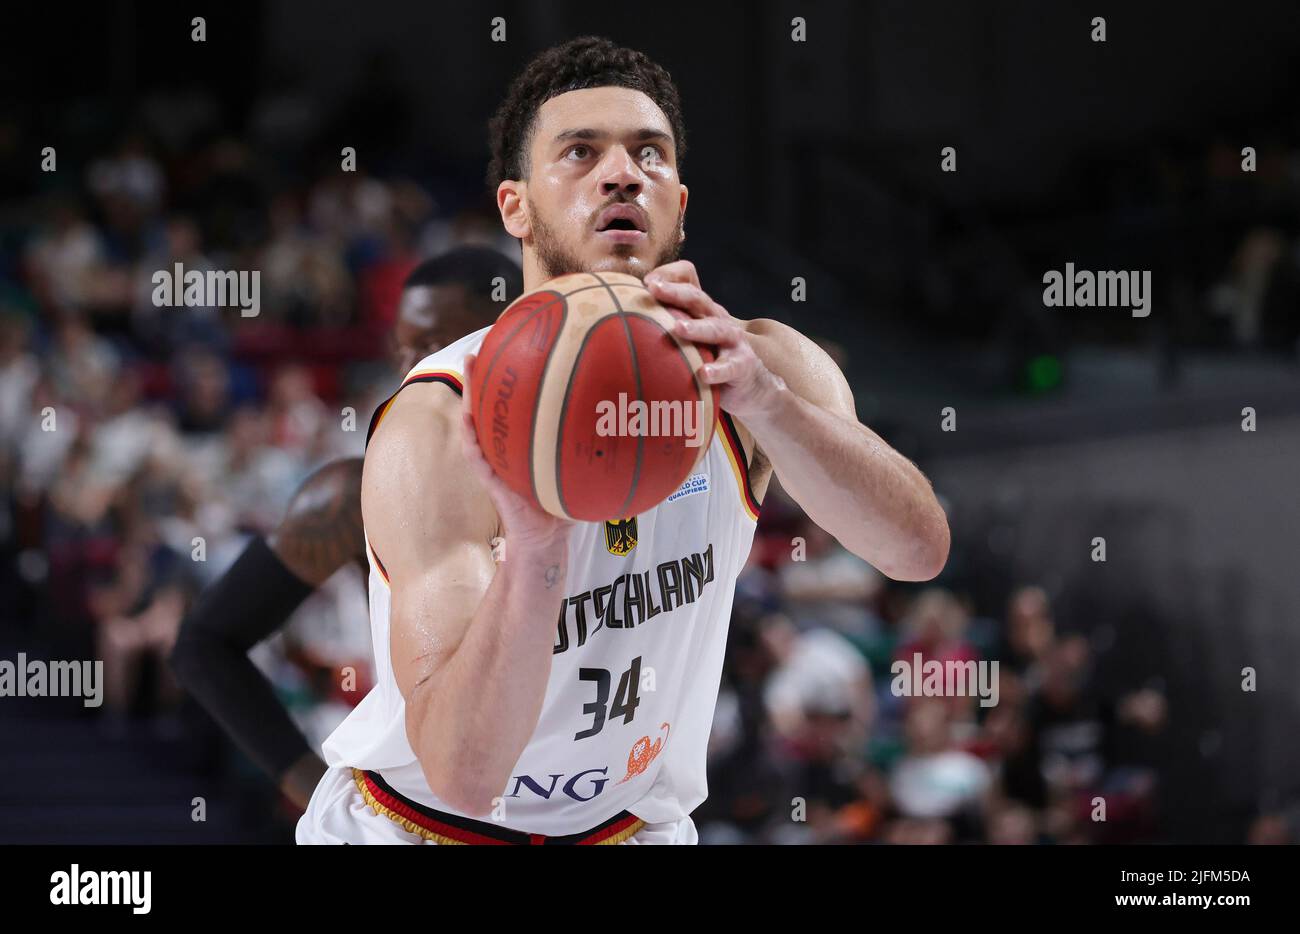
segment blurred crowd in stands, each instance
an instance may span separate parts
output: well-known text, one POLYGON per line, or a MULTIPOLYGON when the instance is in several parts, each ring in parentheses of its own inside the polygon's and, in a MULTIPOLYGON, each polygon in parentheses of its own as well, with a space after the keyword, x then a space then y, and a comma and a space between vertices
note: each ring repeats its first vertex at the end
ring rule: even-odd
POLYGON ((999 618, 977 616, 963 599, 945 587, 893 585, 815 526, 778 490, 768 496, 751 562, 740 582, 711 751, 711 797, 697 815, 705 842, 854 843, 1083 843, 1140 841, 1156 833, 1156 774, 1127 764, 1116 756, 1116 731, 1159 732, 1165 724, 1166 703, 1159 691, 1145 687, 1110 699, 1090 683, 1092 651, 1085 637, 1058 632, 1047 593, 1035 585, 1018 588, 999 618), (996 663, 997 693, 984 705, 973 685, 937 696, 914 695, 911 674, 917 660, 944 666, 996 663))
MULTIPOLYGON (((163 663, 188 604, 235 558, 250 535, 274 528, 297 484, 328 459, 361 455, 369 415, 400 377, 386 360, 388 334, 402 280, 419 261, 457 243, 488 243, 517 256, 490 208, 472 197, 444 205, 421 183, 322 165, 289 177, 254 144, 222 136, 160 139, 146 130, 127 134, 92 158, 61 150, 58 170, 0 214, 0 458, 3 627, 64 657, 105 659, 108 696, 97 726, 110 731, 169 717, 184 703, 163 663), (151 275, 180 261, 188 269, 260 269, 261 314, 250 321, 235 308, 155 307, 151 275)), ((1057 630, 1048 595, 1034 586, 1013 591, 1006 607, 975 607, 945 586, 894 586, 810 523, 773 483, 738 594, 710 752, 710 798, 695 816, 705 842, 1077 843, 1150 840, 1157 835, 1158 776, 1117 759, 1113 741, 1118 731, 1158 732, 1166 721, 1166 701, 1149 687, 1106 698, 1090 685, 1091 647, 1085 638, 1057 630), (891 688, 893 660, 999 661, 1000 702, 986 709, 973 697, 899 697, 891 688), (1105 798, 1106 821, 1095 820, 1098 796, 1105 798)), ((258 649, 259 662, 312 739, 319 742, 364 691, 343 695, 333 674, 346 665, 370 670, 366 593, 359 569, 346 568, 298 611, 286 635, 258 649)), ((1217 294, 1244 339, 1268 330, 1268 295, 1294 281, 1300 250, 1277 230, 1249 234, 1217 294)))
MULTIPOLYGON (((391 360, 391 327, 403 279, 421 259, 462 242, 514 247, 476 203, 441 211, 418 185, 333 169, 296 184, 279 181, 276 164, 242 143, 222 137, 172 151, 132 132, 106 153, 77 162, 73 147, 64 147, 59 165, 29 196, 7 202, 0 219, 0 475, 5 493, 2 523, 4 623, 62 656, 105 660, 105 727, 124 731, 134 715, 172 711, 181 700, 164 662, 189 602, 233 561, 251 535, 273 529, 297 485, 315 468, 336 457, 361 455, 370 414, 399 377, 391 360), (156 306, 152 275, 179 262, 188 270, 260 270, 261 312, 246 320, 237 308, 156 306)), ((348 700, 329 697, 330 671, 346 666, 370 670, 366 599, 360 569, 347 568, 301 608, 282 643, 259 658, 317 741, 324 738, 348 700)))

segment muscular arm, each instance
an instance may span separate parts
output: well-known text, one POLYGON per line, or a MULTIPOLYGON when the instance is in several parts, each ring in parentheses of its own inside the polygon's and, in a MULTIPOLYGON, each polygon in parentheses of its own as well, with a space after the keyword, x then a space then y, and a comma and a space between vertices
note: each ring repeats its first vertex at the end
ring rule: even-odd
POLYGON ((505 788, 511 771, 537 724, 549 677, 556 624, 565 584, 567 553, 563 529, 545 519, 528 526, 505 519, 506 561, 493 563, 491 542, 500 530, 498 499, 489 495, 487 467, 477 449, 465 446, 462 403, 443 386, 416 384, 402 391, 372 438, 366 457, 361 500, 370 540, 388 571, 391 586, 390 649, 396 681, 406 703, 406 733, 432 792, 455 808, 470 814, 483 815, 505 788))
POLYGON ((778 377, 764 404, 740 418, 761 451, 757 461, 769 460, 786 490, 817 524, 835 536, 845 547, 894 580, 929 580, 938 574, 946 561, 949 544, 947 520, 927 480, 918 468, 857 419, 851 390, 839 369, 824 351, 800 333, 775 321, 757 320, 744 323, 750 346, 768 370, 778 377))
POLYGON ((249 649, 281 628, 309 593, 350 560, 364 559, 364 542, 360 522, 361 459, 353 458, 329 463, 308 478, 296 493, 282 522, 266 541, 256 537, 227 572, 204 592, 184 620, 170 661, 179 681, 223 727, 251 759, 277 780, 284 794, 304 808, 325 767, 277 699, 272 688, 248 657, 249 649))
POLYGON ((771 320, 740 321, 704 293, 693 263, 680 259, 651 271, 643 281, 657 300, 687 313, 678 317, 674 325, 677 336, 719 348, 717 358, 701 368, 700 379, 718 388, 721 407, 738 419, 748 438, 742 438, 751 452, 751 476, 764 485, 769 460, 785 488, 816 523, 887 576, 899 580, 927 580, 937 575, 946 563, 949 545, 948 520, 921 471, 857 420, 852 395, 842 373, 825 352, 793 329, 771 320))

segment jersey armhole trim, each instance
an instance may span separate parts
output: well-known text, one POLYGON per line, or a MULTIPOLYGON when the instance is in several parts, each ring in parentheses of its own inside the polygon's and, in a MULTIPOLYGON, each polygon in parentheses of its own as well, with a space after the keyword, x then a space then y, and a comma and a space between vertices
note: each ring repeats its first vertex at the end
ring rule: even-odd
POLYGON ((407 386, 415 383, 428 382, 439 382, 448 386, 459 396, 463 396, 463 378, 460 373, 450 370, 428 370, 410 374, 394 392, 377 407, 371 418, 366 437, 366 447, 399 392, 407 386))
POLYGON ((761 501, 754 495, 750 482, 750 465, 745 455, 738 431, 729 413, 721 412, 718 423, 718 429, 722 435, 723 445, 735 476, 742 505, 746 513, 752 520, 757 521, 761 507, 761 501))

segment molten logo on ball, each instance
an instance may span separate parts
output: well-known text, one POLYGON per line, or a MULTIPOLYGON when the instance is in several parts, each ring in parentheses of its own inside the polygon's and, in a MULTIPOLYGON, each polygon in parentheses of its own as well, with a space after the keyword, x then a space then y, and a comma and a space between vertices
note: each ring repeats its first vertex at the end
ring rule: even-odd
POLYGON ((516 381, 516 375, 511 367, 505 366, 505 376, 501 379, 497 392, 497 396, 493 406, 492 439, 493 449, 499 465, 504 469, 508 469, 506 454, 506 442, 509 432, 508 417, 510 400, 513 395, 516 381))

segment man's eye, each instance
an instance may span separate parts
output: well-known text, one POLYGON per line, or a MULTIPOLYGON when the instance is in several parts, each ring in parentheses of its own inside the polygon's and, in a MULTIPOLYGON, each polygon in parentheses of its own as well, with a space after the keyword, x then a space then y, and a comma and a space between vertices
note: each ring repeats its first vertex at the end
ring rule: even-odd
POLYGON ((590 154, 590 148, 584 145, 576 145, 570 149, 567 155, 571 158, 575 158, 579 160, 586 158, 586 156, 590 154))
POLYGON ((641 158, 644 160, 648 159, 657 160, 661 157, 661 153, 658 147, 650 144, 642 146, 641 153, 641 158))

